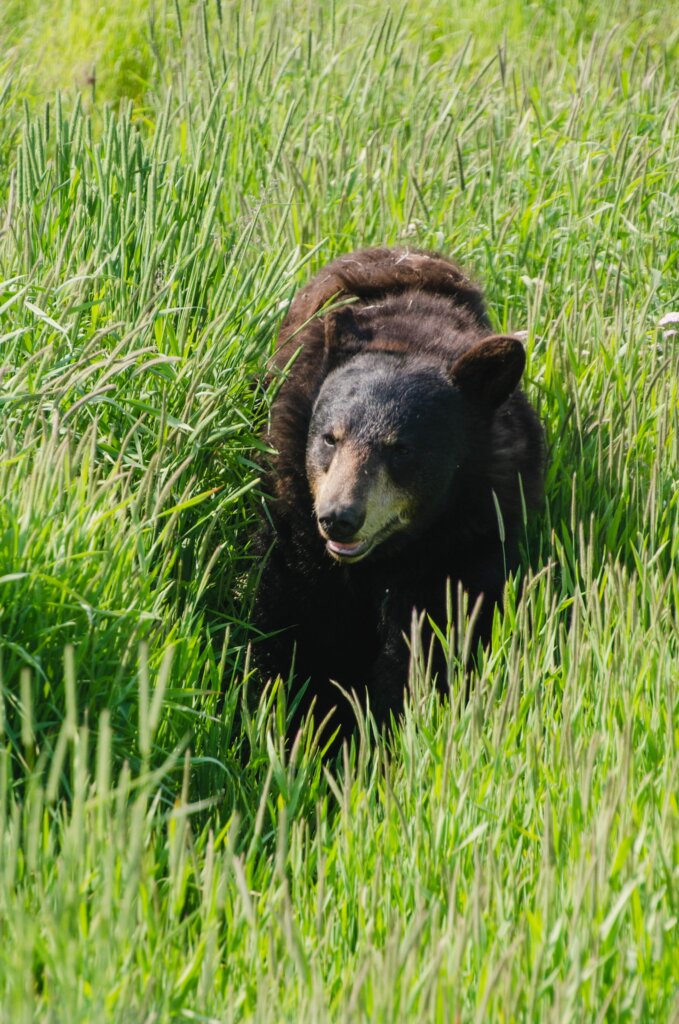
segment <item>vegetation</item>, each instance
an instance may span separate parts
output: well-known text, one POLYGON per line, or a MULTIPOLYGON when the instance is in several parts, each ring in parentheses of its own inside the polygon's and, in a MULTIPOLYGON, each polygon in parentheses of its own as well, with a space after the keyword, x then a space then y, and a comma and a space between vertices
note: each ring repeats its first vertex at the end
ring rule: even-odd
POLYGON ((679 1019, 679 486, 679 344, 660 319, 679 308, 679 152, 677 82, 679 15, 670 2, 458 4, 298 3, 115 4, 6 0, 0 20, 0 314, 0 1021, 267 1021, 667 1021, 679 1019), (546 509, 526 530, 524 569, 513 581, 468 703, 451 633, 450 703, 433 698, 414 624, 412 700, 390 739, 361 724, 362 740, 331 765, 308 730, 286 750, 284 684, 261 686, 248 667, 248 610, 256 569, 248 550, 261 500, 258 461, 268 405, 261 378, 283 308, 310 272, 342 250, 382 242, 414 244, 450 252, 485 284, 496 328, 527 331, 529 393, 546 425, 551 446, 546 509))

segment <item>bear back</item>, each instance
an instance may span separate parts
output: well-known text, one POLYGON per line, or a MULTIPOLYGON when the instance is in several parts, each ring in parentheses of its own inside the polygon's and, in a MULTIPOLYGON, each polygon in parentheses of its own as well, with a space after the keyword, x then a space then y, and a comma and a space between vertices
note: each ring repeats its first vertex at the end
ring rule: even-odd
POLYGON ((341 256, 321 270, 294 298, 280 328, 276 348, 270 364, 273 369, 283 370, 299 350, 309 345, 313 348, 322 340, 317 314, 332 303, 355 299, 362 305, 409 293, 418 297, 437 296, 447 299, 451 310, 466 311, 470 321, 489 332, 490 326, 482 291, 454 262, 439 254, 416 249, 372 248, 341 256))

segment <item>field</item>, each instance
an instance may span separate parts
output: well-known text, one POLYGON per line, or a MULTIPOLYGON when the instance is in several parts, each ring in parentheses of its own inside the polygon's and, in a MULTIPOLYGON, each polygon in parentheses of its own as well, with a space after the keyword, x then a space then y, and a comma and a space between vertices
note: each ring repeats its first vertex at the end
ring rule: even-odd
POLYGON ((674 2, 421 3, 228 1, 94 4, 93 0, 4 0, 0 14, 0 407, 0 1023, 171 1022, 677 1022, 679 1007, 679 336, 663 318, 679 309, 679 12, 674 2), (451 651, 450 702, 435 699, 414 629, 411 697, 399 728, 386 740, 363 721, 360 740, 329 764, 308 727, 291 750, 285 747, 286 690, 280 680, 263 689, 250 667, 248 622, 257 568, 250 547, 261 501, 259 462, 268 407, 261 372, 292 293, 325 261, 360 244, 415 244, 451 254, 484 285, 496 329, 527 332, 527 391, 545 423, 549 445, 546 507, 527 521, 521 574, 508 583, 505 610, 465 703, 463 675, 451 651))

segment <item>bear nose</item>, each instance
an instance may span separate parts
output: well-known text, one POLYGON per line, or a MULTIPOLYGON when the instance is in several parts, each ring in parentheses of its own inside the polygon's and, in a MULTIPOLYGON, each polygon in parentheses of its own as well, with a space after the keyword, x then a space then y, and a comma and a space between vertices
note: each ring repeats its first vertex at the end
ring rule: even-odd
POLYGON ((328 539, 341 542, 352 539, 362 525, 365 519, 365 514, 356 506, 345 506, 322 511, 317 518, 323 532, 328 539))

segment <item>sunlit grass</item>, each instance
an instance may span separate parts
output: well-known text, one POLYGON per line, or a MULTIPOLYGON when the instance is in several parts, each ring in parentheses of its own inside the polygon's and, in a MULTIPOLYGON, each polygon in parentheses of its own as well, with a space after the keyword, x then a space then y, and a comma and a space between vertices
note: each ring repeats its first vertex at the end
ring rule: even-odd
POLYGON ((679 1015, 678 872, 679 346, 661 319, 678 308, 679 199, 675 5, 461 5, 456 19, 438 2, 406 9, 361 5, 39 5, 11 1, 0 14, 9 44, 0 73, 0 1021, 35 1021, 670 1021, 679 1015), (264 368, 285 303, 314 268, 350 247, 388 242, 441 248, 484 283, 496 328, 527 332, 527 389, 547 428, 550 453, 545 511, 527 525, 522 575, 509 583, 506 607, 468 701, 451 653, 451 703, 435 699, 415 634, 411 703, 392 738, 378 738, 364 721, 361 744, 329 766, 308 730, 286 751, 283 687, 263 688, 248 666, 249 608, 255 571, 249 547, 258 512, 264 368), (80 81, 75 70, 92 64, 96 81, 80 81))

